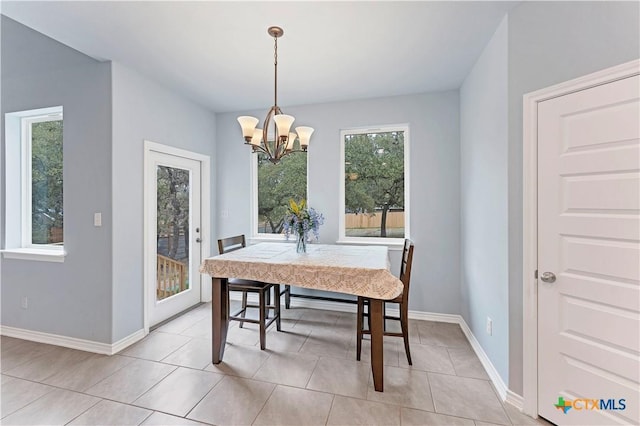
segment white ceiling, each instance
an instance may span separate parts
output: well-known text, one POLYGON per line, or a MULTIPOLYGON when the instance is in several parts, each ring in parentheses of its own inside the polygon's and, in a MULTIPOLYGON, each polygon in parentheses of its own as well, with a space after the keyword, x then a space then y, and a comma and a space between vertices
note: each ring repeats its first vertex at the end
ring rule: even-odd
POLYGON ((286 35, 278 41, 279 61, 278 103, 284 106, 407 94, 458 88, 505 14, 516 3, 499 1, 460 2, 456 1, 432 2, 221 2, 215 1, 179 2, 142 1, 138 2, 56 1, 34 2, 2 1, 2 13, 94 58, 119 62, 217 112, 235 111, 268 107, 273 104, 273 40, 265 31, 271 24, 283 27, 286 35))

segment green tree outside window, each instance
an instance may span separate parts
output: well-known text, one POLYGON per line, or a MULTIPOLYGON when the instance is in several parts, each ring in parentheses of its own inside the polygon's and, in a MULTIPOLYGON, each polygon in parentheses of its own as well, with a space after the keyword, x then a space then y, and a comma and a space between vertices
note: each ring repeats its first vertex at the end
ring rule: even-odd
POLYGON ((31 122, 31 154, 32 236, 32 244, 63 244, 63 238, 63 142, 63 120, 31 122))
POLYGON ((376 132, 346 134, 344 142, 345 164, 345 237, 367 237, 404 238, 404 218, 405 194, 404 131, 376 132), (394 214, 392 223, 389 227, 390 214, 394 214), (359 219, 357 215, 365 215, 359 219))
POLYGON ((278 164, 273 164, 262 154, 257 154, 258 168, 258 233, 270 233, 279 234, 283 232, 283 221, 290 199, 298 200, 307 199, 307 155, 303 153, 294 153, 284 156, 278 164))

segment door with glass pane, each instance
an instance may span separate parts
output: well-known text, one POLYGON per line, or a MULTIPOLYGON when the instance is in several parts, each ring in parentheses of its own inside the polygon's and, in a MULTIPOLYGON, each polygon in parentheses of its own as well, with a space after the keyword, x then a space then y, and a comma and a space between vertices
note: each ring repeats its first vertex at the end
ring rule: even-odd
POLYGON ((150 248, 149 252, 147 280, 148 315, 150 327, 200 302, 201 298, 200 275, 198 269, 201 262, 201 227, 200 223, 201 207, 201 163, 196 160, 154 151, 149 151, 151 159, 147 164, 148 199, 147 243, 150 248))

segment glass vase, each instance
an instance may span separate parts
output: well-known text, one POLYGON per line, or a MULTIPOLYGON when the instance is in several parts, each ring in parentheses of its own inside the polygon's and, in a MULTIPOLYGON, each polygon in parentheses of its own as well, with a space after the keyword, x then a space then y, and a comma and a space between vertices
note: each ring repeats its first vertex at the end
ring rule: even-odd
POLYGON ((305 233, 299 233, 297 235, 296 252, 299 253, 306 253, 306 237, 305 233))

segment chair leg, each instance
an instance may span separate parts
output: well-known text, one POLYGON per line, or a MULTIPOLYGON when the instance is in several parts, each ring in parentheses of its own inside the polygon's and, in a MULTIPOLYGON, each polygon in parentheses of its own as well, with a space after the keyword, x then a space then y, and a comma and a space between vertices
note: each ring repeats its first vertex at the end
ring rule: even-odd
POLYGON ((400 311, 401 325, 404 342, 405 349, 407 360, 409 365, 412 365, 409 343, 408 317, 408 308, 409 307, 402 303, 400 305, 400 311))
MULTIPOLYGON (((269 289, 266 294, 266 304, 267 306, 271 305, 271 289, 269 289)), ((269 311, 267 309, 267 317, 269 311)), ((275 294, 274 295, 275 297, 275 294)))
POLYGON ((281 309, 280 302, 280 285, 275 283, 274 288, 274 295, 277 295, 274 300, 274 310, 275 314, 277 331, 281 331, 281 320, 280 313, 281 309))
MULTIPOLYGON (((242 307, 241 318, 245 318, 247 306, 247 291, 242 291, 242 307)), ((240 321, 239 328, 243 328, 244 321, 240 321)))
POLYGON ((386 327, 387 323, 386 318, 386 304, 384 301, 382 304, 383 326, 383 332, 387 332, 386 327))
POLYGON ((290 308, 290 285, 285 285, 285 308, 288 309, 290 308))
POLYGON ((266 346, 266 325, 265 327, 266 321, 266 296, 270 289, 259 292, 259 322, 260 322, 259 326, 260 330, 260 346, 261 350, 264 350, 266 346))
POLYGON ((357 346, 356 357, 359 362, 361 358, 362 337, 363 335, 362 331, 363 327, 364 301, 362 297, 358 297, 357 304, 357 340, 356 342, 357 346))

